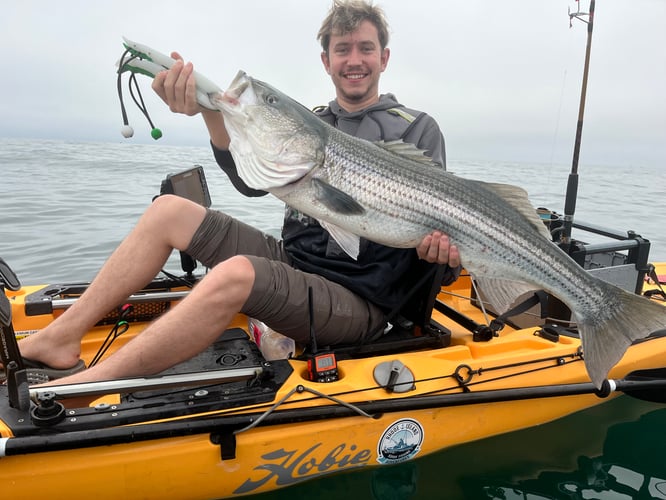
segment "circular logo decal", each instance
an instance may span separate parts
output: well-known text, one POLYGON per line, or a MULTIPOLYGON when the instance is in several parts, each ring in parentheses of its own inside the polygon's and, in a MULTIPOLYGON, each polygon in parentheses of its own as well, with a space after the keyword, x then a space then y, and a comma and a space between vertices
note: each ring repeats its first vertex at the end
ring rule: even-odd
POLYGON ((377 453, 378 453, 377 461, 382 464, 388 464, 400 462, 408 460, 412 458, 420 451, 424 436, 423 428, 420 423, 412 419, 401 419, 390 425, 383 433, 378 443, 377 453))

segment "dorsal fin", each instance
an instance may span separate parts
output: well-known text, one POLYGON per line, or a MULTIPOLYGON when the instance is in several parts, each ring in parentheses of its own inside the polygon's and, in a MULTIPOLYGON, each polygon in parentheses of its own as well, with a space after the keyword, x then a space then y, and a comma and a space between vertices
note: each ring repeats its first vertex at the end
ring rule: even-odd
POLYGON ((390 152, 409 159, 428 165, 435 166, 439 166, 437 163, 433 162, 431 158, 426 155, 426 151, 418 148, 414 144, 405 142, 401 139, 390 141, 376 141, 375 144, 380 147, 390 152))
POLYGON ((545 225, 539 216, 536 210, 529 200, 527 192, 522 188, 514 185, 498 183, 491 183, 480 181, 472 181, 482 185, 487 189, 494 192, 504 199, 508 203, 525 217, 539 232, 539 233, 550 241, 552 241, 552 237, 545 225))

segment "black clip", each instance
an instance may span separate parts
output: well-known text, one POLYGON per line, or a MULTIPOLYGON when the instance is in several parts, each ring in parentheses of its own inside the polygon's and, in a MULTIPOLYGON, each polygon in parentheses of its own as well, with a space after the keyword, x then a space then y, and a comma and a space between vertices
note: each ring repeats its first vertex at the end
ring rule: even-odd
POLYGON ((487 342, 497 335, 496 331, 490 327, 486 325, 479 325, 473 332, 473 342, 487 342))
POLYGON ((557 326, 553 325, 544 325, 541 329, 534 332, 534 335, 541 337, 554 343, 559 342, 559 335, 558 331, 557 326))
POLYGON ((212 443, 220 446, 221 460, 230 460, 236 458, 236 438, 234 432, 214 432, 210 434, 210 439, 212 443))

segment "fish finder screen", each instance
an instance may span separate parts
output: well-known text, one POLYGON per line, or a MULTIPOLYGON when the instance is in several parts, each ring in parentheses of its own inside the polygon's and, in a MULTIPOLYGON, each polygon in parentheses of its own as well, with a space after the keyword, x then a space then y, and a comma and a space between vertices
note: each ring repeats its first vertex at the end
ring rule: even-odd
POLYGON ((202 167, 195 167, 195 168, 176 174, 170 175, 166 178, 169 185, 165 191, 188 199, 206 207, 210 207, 211 201, 202 167))

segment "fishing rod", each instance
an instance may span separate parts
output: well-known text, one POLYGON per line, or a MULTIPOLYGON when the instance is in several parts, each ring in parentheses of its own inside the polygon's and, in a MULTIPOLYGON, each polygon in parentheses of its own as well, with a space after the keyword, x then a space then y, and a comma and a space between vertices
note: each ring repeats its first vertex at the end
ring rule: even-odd
POLYGON ((578 165, 582 133, 588 78, 595 5, 595 0, 590 0, 589 13, 580 12, 580 4, 578 4, 578 11, 573 13, 569 12, 570 24, 570 28, 573 24, 573 20, 577 19, 587 24, 587 38, 586 51, 577 125, 574 148, 571 173, 569 175, 565 200, 563 228, 562 236, 560 246, 568 254, 571 243, 571 235, 573 224, 573 219, 576 205, 578 186, 578 165), (587 20, 583 18, 587 15, 587 20))

